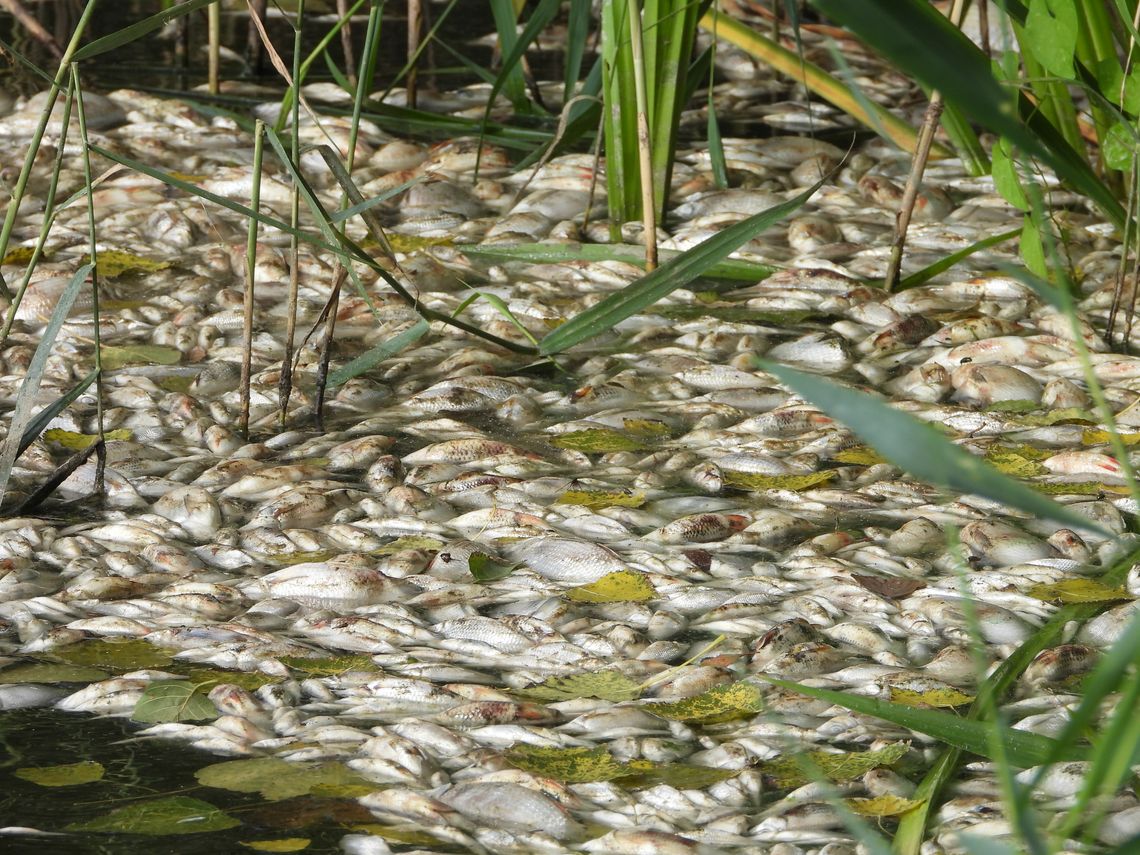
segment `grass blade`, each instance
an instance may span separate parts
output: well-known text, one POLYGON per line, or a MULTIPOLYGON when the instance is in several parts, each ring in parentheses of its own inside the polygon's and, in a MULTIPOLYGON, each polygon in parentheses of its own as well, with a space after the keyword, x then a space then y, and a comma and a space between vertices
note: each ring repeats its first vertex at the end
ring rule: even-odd
POLYGON ((895 291, 900 291, 919 286, 952 267, 960 261, 979 251, 1015 238, 1021 234, 1021 227, 992 235, 953 253, 902 279, 895 291))
POLYGON ((68 316, 88 275, 95 269, 93 263, 87 263, 78 269, 69 281, 52 312, 51 318, 40 339, 16 398, 14 409, 7 436, 0 448, 0 501, 5 493, 14 463, 19 453, 24 432, 32 419, 31 410, 42 379, 48 358, 52 351, 55 339, 68 316))
MULTIPOLYGON (((534 263, 554 263, 574 261, 622 261, 640 266, 644 266, 644 253, 641 247, 618 244, 581 244, 575 246, 537 243, 508 246, 463 246, 464 255, 534 263)), ((754 283, 771 275, 782 268, 771 265, 735 259, 726 259, 708 267, 700 276, 754 283)), ((659 250, 659 257, 666 261, 681 255, 681 251, 671 250, 659 250)))
POLYGON ((220 0, 186 0, 180 3, 122 29, 97 39, 75 52, 73 59, 79 61, 91 58, 137 40, 162 27, 182 16, 194 12, 220 0))
MULTIPOLYGON (((857 712, 873 716, 922 733, 971 753, 989 757, 991 753, 987 733, 991 725, 937 709, 926 709, 888 702, 874 698, 799 684, 794 682, 758 674, 762 679, 789 690, 840 705, 857 712)), ((1062 747, 1053 739, 1029 732, 1010 729, 1002 735, 1009 760, 1012 764, 1025 768, 1038 765, 1055 751, 1062 751, 1069 760, 1083 759, 1088 751, 1074 746, 1062 747)))
POLYGON ((811 401, 849 428, 893 463, 924 481, 967 493, 979 494, 1035 515, 1055 520, 1077 529, 1093 527, 1090 522, 1028 487, 999 472, 979 458, 954 445, 928 425, 865 394, 806 373, 765 361, 762 366, 798 394, 811 401))
POLYGON ((95 380, 98 373, 98 369, 93 369, 70 390, 55 401, 42 409, 31 419, 21 438, 17 452, 17 459, 46 428, 49 423, 81 395, 95 380))
POLYGON ((327 387, 331 388, 342 385, 346 382, 364 373, 385 359, 399 352, 428 332, 430 328, 427 322, 421 318, 414 324, 394 337, 373 347, 328 375, 327 387))
POLYGON ((743 220, 664 263, 651 273, 578 315, 543 338, 541 342, 541 354, 552 355, 598 335, 702 275, 744 243, 802 206, 822 186, 820 182, 787 202, 743 220))

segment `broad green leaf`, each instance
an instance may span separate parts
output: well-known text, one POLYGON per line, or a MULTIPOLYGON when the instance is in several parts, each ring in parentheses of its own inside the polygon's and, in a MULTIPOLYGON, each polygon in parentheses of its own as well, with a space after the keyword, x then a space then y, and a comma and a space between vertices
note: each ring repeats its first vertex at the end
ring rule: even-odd
POLYGON ((39 662, 25 662, 0 670, 0 683, 12 684, 17 683, 90 683, 106 679, 109 675, 106 671, 88 666, 65 663, 39 662))
POLYGON ((21 450, 23 434, 32 420, 31 410, 37 396, 47 361, 53 350, 55 340, 92 268, 89 263, 80 267, 72 276, 59 298, 48 323, 40 338, 19 390, 8 426, 8 432, 0 448, 0 500, 2 500, 11 474, 11 469, 21 450))
POLYGON ((82 47, 73 54, 72 60, 78 62, 93 57, 138 40, 150 33, 163 27, 180 17, 209 5, 217 0, 186 0, 129 26, 97 39, 82 47))
POLYGON ((569 783, 608 781, 630 773, 625 764, 618 762, 606 748, 600 746, 595 748, 576 747, 564 748, 518 744, 505 754, 505 759, 514 766, 537 775, 569 783))
MULTIPOLYGON (((988 736, 994 725, 935 709, 921 709, 837 691, 812 687, 759 674, 760 678, 786 689, 843 706, 853 711, 873 716, 925 734, 950 745, 983 756, 990 757, 992 748, 988 736)), ((1040 764, 1055 749, 1059 750, 1061 759, 1070 760, 1082 759, 1087 753, 1085 749, 1072 745, 1058 748, 1056 740, 1025 731, 1007 729, 1002 732, 1003 746, 1008 762, 1020 768, 1028 768, 1040 764)))
POLYGON ((170 665, 173 661, 169 653, 145 641, 138 639, 95 639, 58 649, 54 652, 57 657, 75 665, 85 665, 117 671, 130 671, 144 669, 161 669, 170 665))
POLYGON ((1020 247, 1020 256, 1027 270, 1038 276, 1044 276, 1048 273, 1045 258, 1045 251, 1040 232, 1040 227, 1035 221, 1031 214, 1024 219, 1021 234, 1020 247))
POLYGON ((672 702, 660 702, 645 704, 642 709, 668 719, 698 724, 710 724, 752 717, 763 709, 762 691, 752 683, 737 682, 732 684, 717 686, 699 695, 672 702))
MULTIPOLYGON (((44 432, 44 439, 49 442, 53 442, 70 451, 79 451, 87 448, 99 439, 98 435, 85 434, 59 429, 52 429, 44 432)), ((133 437, 133 433, 128 429, 116 429, 105 433, 104 438, 109 441, 130 441, 133 437)))
POLYGON ((80 785, 101 780, 105 772, 104 767, 99 762, 87 760, 69 764, 43 767, 20 767, 12 773, 17 777, 45 787, 59 787, 80 785))
POLYGON ((896 465, 923 480, 963 492, 983 495, 1038 516, 1055 520, 1074 528, 1090 528, 1089 520, 1049 500, 1030 488, 1001 474, 983 461, 946 440, 928 425, 863 393, 781 365, 765 362, 763 367, 796 392, 811 401, 846 426, 896 465))
POLYGON ((1075 75, 1073 61, 1079 27, 1076 8, 1070 0, 1029 0, 1029 9, 1025 24, 1026 34, 1031 42, 1033 55, 1052 74, 1068 79, 1073 79, 1075 75))
POLYGON ((479 582, 488 582, 504 578, 520 565, 516 564, 504 564, 493 560, 488 554, 477 552, 471 555, 469 559, 469 569, 472 576, 479 582))
POLYGON ((897 816, 912 810, 922 804, 921 800, 916 800, 894 795, 883 795, 872 798, 853 798, 845 800, 846 807, 859 816, 878 818, 897 816))
POLYGON ((138 701, 131 715, 132 720, 145 723, 156 723, 209 720, 218 717, 218 712, 201 687, 187 681, 161 681, 148 686, 138 701))
POLYGON ((1119 121, 1108 129, 1100 149, 1106 165, 1113 169, 1124 171, 1130 169, 1132 160, 1137 155, 1137 143, 1135 132, 1119 121))
POLYGON ((250 841, 239 841, 241 846, 259 852, 296 852, 305 850, 310 846, 311 840, 307 838, 283 838, 272 840, 250 841))
MULTIPOLYGON (((1063 604, 1090 603, 1105 603, 1125 601, 1135 599, 1122 587, 1110 587, 1095 579, 1087 578, 1072 578, 1049 584, 1034 585, 1028 591, 1029 596, 1048 602, 1063 604)), ((4 672, 0 672, 1 678, 4 672)))
POLYGON ((256 792, 266 799, 275 801, 309 794, 319 789, 349 785, 366 786, 369 792, 378 788, 337 761, 313 765, 291 762, 275 757, 264 757, 223 762, 204 767, 195 773, 195 778, 204 786, 246 793, 256 792))
POLYGON ((73 832, 125 833, 154 836, 177 835, 218 831, 237 827, 241 822, 208 803, 194 798, 177 796, 129 805, 92 820, 68 825, 65 830, 73 832))
POLYGON ((140 344, 123 346, 105 345, 101 346, 101 360, 104 370, 113 370, 129 364, 160 365, 176 365, 182 360, 182 354, 177 348, 160 345, 147 345, 140 344))
POLYGON ((727 470, 722 471, 725 485, 751 491, 775 489, 798 491, 828 483, 838 475, 834 470, 822 470, 814 473, 796 474, 770 474, 727 470))
POLYGON ((1009 141, 1003 138, 993 147, 992 162, 992 176, 996 190, 1003 198, 1017 209, 1024 212, 1030 210, 1029 202, 1021 185, 1021 180, 1011 155, 1009 141))
POLYGON ((594 510, 610 507, 640 507, 647 501, 643 493, 624 490, 567 490, 557 499, 556 504, 565 504, 581 506, 594 510))
POLYGON ((594 582, 589 584, 570 588, 565 594, 567 599, 578 602, 594 603, 643 602, 657 598, 657 592, 641 573, 628 570, 622 570, 607 574, 594 582))
POLYGON ((584 698, 594 698, 614 702, 633 700, 641 695, 641 684, 617 670, 607 670, 551 677, 538 684, 513 691, 513 693, 529 699, 540 701, 560 701, 584 698))
POLYGON ((550 440, 551 444, 564 449, 591 453, 606 453, 644 450, 648 447, 642 439, 611 428, 591 428, 559 434, 550 440))
POLYGON ((767 211, 761 212, 733 225, 682 254, 666 261, 654 271, 578 315, 543 338, 540 350, 543 355, 555 354, 609 330, 621 322, 704 274, 716 263, 722 260, 742 245, 802 206, 823 183, 819 182, 798 196, 767 211))
POLYGON ((811 781, 816 771, 828 780, 839 782, 860 778, 871 770, 896 763, 907 753, 909 746, 905 743, 894 743, 881 749, 856 752, 811 751, 803 754, 794 754, 783 756, 761 763, 759 768, 766 778, 771 778, 776 788, 785 789, 798 787, 811 781))

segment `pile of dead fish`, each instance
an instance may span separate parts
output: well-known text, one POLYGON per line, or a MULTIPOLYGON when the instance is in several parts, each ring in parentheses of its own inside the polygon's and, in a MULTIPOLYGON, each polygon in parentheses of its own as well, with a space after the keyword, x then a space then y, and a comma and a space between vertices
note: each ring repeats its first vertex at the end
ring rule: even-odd
MULTIPOLYGON (((1017 281, 985 272, 1016 257, 1009 243, 976 255, 926 285, 889 296, 859 280, 882 275, 907 158, 872 142, 843 163, 838 147, 802 138, 726 139, 730 188, 715 189, 706 149, 683 153, 662 245, 681 250, 839 170, 800 213, 749 243, 738 257, 782 265, 781 273, 723 294, 682 291, 559 359, 557 371, 534 372, 529 359, 442 326, 329 396, 326 433, 309 429, 319 333, 302 345, 287 430, 276 428, 287 288, 286 236, 263 230, 257 256, 251 442, 236 433, 246 223, 228 211, 124 169, 95 191, 100 246, 168 263, 166 268, 104 281, 103 343, 177 348, 180 365, 132 365, 107 372, 103 415, 110 440, 106 508, 82 523, 59 522, 67 506, 0 522, 0 652, 13 665, 92 639, 136 638, 175 654, 172 666, 124 673, 82 688, 0 684, 0 707, 55 703, 59 710, 128 716, 148 686, 192 665, 257 672, 271 679, 255 691, 222 682, 209 693, 219 718, 140 729, 222 755, 342 763, 377 788, 359 800, 381 821, 472 852, 853 853, 859 848, 817 785, 779 789, 770 764, 806 749, 863 753, 901 744, 901 761, 836 785, 844 797, 909 796, 938 746, 920 735, 766 683, 759 674, 888 699, 899 691, 971 693, 976 679, 963 592, 945 534, 954 525, 970 557, 964 589, 975 599, 991 664, 1000 661, 1056 611, 1030 588, 1093 575, 1136 543, 1022 517, 988 500, 931 489, 870 454, 848 431, 756 369, 761 356, 876 391, 978 455, 1024 463, 1023 474, 1098 527, 1122 534, 1135 508, 1090 407, 1069 323, 1017 281), (519 751, 604 749, 613 763, 723 771, 695 786, 611 777, 575 782, 521 768, 519 751), (763 698, 764 710, 708 722, 659 705, 742 684, 763 698), (625 701, 573 695, 534 700, 533 687, 604 671, 646 688, 625 701), (299 672, 297 659, 365 653, 372 663, 337 673, 299 672), (588 587, 615 577, 638 595, 606 595, 588 587)), ((383 207, 411 287, 425 306, 448 314, 479 292, 462 317, 505 339, 528 341, 498 302, 535 338, 641 275, 627 262, 490 263, 464 247, 607 239, 608 224, 582 216, 605 211, 590 157, 559 156, 532 175, 511 173, 505 152, 477 147, 461 139, 430 147, 393 138, 364 122, 353 176, 367 196, 418 181, 383 207)), ((233 123, 133 91, 88 102, 94 142, 245 204, 251 187, 251 143, 233 123)), ((1140 358, 1110 353, 1101 336, 1120 250, 1101 220, 1069 198, 1068 251, 1082 273, 1081 334, 1123 429, 1140 428, 1140 358)), ((908 271, 1021 221, 988 181, 947 160, 932 164, 911 233, 908 271)), ((1134 601, 1109 608, 1036 658, 1004 712, 1015 728, 1055 735, 1081 699, 1072 689, 1137 611, 1134 601)), ((0 357, 0 398, 13 399, 53 305, 87 249, 86 212, 77 204, 62 211, 0 357)), ((409 329, 419 317, 363 268, 364 297, 347 289, 337 317, 336 363, 409 329)), ((958 832, 1010 835, 991 765, 969 763, 939 810, 933 851, 955 848, 958 832)), ((92 366, 92 320, 81 306, 65 327, 45 372, 43 403, 70 389, 92 366)), ((334 259, 302 249, 299 340, 329 297, 334 259)), ((1055 768, 1033 797, 1044 818, 1068 808, 1083 780, 1082 763, 1055 768)), ((70 452, 42 438, 17 461, 12 490, 28 493, 70 452)), ((1125 793, 1111 803, 1100 841, 1115 844, 1140 830, 1140 801, 1125 793)), ((0 121, 0 151, 17 163, 40 105, 34 100, 0 121)), ((16 229, 17 242, 34 244, 51 158, 43 158, 16 229)), ((289 179, 278 169, 262 179, 261 202, 287 220, 289 179)), ((93 434, 95 401, 86 393, 51 428, 93 434)), ((91 463, 64 482, 59 498, 82 499, 95 481, 91 463)), ((340 191, 317 159, 305 164, 334 211, 340 191)), ((79 158, 67 157, 60 198, 82 186, 79 158)), ((349 852, 388 852, 381 837, 346 836, 349 852)), ((347 146, 348 127, 331 118, 324 132, 347 146)), ((1131 572, 1126 591, 1140 596, 1140 573, 1131 572)), ((15 262, 2 270, 9 284, 23 275, 15 262)), ((329 139, 306 123, 303 139, 329 139)))

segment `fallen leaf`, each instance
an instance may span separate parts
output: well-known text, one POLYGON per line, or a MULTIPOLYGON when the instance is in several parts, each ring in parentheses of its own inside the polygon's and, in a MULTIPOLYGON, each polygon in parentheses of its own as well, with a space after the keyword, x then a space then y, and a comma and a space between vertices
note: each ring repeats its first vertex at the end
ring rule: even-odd
POLYGON ((186 681, 162 681, 150 684, 136 704, 131 716, 132 720, 143 723, 161 723, 210 720, 217 718, 218 713, 214 705, 207 696, 206 687, 186 681))
MULTIPOLYGON (((25 264, 30 261, 34 253, 34 247, 28 246, 19 246, 9 250, 0 260, 0 264, 6 265, 13 264, 25 264)), ((46 258, 46 252, 41 255, 41 259, 46 258)))
MULTIPOLYGON (((1104 445, 1112 442, 1112 433, 1103 430, 1096 429, 1092 430, 1087 430, 1082 433, 1081 443, 1088 446, 1097 445, 1104 445)), ((1125 445, 1134 445, 1140 442, 1140 433, 1121 433, 1117 435, 1125 445)))
MULTIPOLYGON (((44 432, 43 437, 47 441, 55 443, 70 451, 78 451, 86 449, 98 440, 98 435, 78 433, 57 428, 53 428, 44 432)), ((117 429, 105 432, 104 437, 107 441, 130 441, 133 437, 133 433, 128 429, 117 429)))
POLYGON ((559 701, 583 698, 594 698, 615 702, 627 701, 637 698, 641 692, 640 683, 615 670, 606 670, 551 677, 538 684, 514 691, 514 693, 529 699, 541 701, 559 701))
POLYGON ((222 762, 205 767, 195 773, 196 780, 204 786, 245 793, 256 792, 268 800, 280 800, 314 793, 319 789, 336 788, 347 785, 367 787, 366 792, 376 791, 377 785, 368 781, 338 762, 330 762, 317 765, 290 762, 276 757, 265 757, 222 762))
POLYGON ((641 573, 626 570, 610 573, 589 584, 571 588, 565 594, 566 598, 573 601, 592 603, 643 602, 657 598, 657 592, 641 573))
POLYGON ((799 475, 777 475, 727 470, 722 470, 725 485, 751 491, 757 491, 773 489, 796 491, 804 490, 833 480, 837 473, 831 469, 799 475))
POLYGON ((951 687, 932 689, 921 691, 917 691, 900 687, 892 686, 890 690, 890 701, 910 706, 921 707, 957 707, 970 703, 974 698, 951 687))
POLYGON ((1062 580, 1056 583, 1036 585, 1027 590, 1029 595, 1040 600, 1062 604, 1119 602, 1135 599, 1123 587, 1110 587, 1094 579, 1071 578, 1062 580))
POLYGON ((275 840, 249 841, 240 841, 240 845, 249 849, 262 852, 294 852, 301 851, 309 847, 311 841, 306 838, 283 838, 275 840))
POLYGON ((96 682, 106 679, 110 676, 106 671, 88 666, 65 663, 41 662, 25 662, 3 669, 0 673, 0 684, 31 683, 87 683, 96 682))
POLYGON ((101 345, 101 359, 102 367, 106 370, 113 370, 129 364, 162 365, 176 365, 182 360, 182 354, 177 348, 161 345, 149 345, 140 344, 120 346, 101 345))
POLYGON ((882 749, 862 752, 843 752, 815 751, 784 756, 760 763, 759 769, 778 789, 791 789, 813 781, 813 772, 833 781, 846 781, 861 777, 870 770, 895 763, 907 753, 909 746, 904 743, 895 743, 882 749))
POLYGON ((1044 474, 1048 471, 1041 463, 1037 462, 1039 458, 1034 457, 1024 453, 1019 449, 995 445, 988 448, 985 458, 993 467, 1004 474, 1019 478, 1029 478, 1044 474))
POLYGON ((125 833, 156 836, 185 834, 218 831, 239 826, 240 822, 207 802, 189 797, 177 796, 129 805, 98 818, 68 825, 65 830, 75 832, 92 832, 125 833))
POLYGON ((104 767, 99 762, 87 760, 69 764, 41 767, 24 767, 16 769, 13 774, 17 777, 45 787, 57 787, 81 785, 101 780, 105 772, 104 767))
POLYGON ((550 440, 551 444, 565 449, 589 453, 607 453, 645 450, 649 447, 640 438, 610 428, 591 428, 586 430, 573 431, 557 435, 550 440))
MULTIPOLYGON (((170 262, 150 259, 135 254, 117 250, 105 250, 97 252, 96 268, 99 276, 113 278, 120 276, 126 273, 153 272, 170 267, 170 262)), ((85 254, 80 260, 81 265, 90 262, 90 254, 85 254)))
POLYGON ((860 445, 845 449, 834 454, 831 459, 838 462, 854 465, 863 465, 868 466, 890 462, 869 446, 860 445))
POLYGON ((643 493, 624 490, 605 491, 601 490, 566 490, 558 499, 556 503, 581 506, 594 510, 610 507, 629 507, 636 508, 642 506, 645 502, 645 497, 643 493))
POLYGON ((118 671, 130 671, 148 669, 162 669, 170 665, 173 661, 169 653, 143 640, 142 639, 96 639, 61 648, 54 651, 55 656, 67 662, 78 665, 86 665, 118 671))
POLYGON ((517 568, 520 564, 506 564, 494 561, 489 555, 480 552, 472 553, 469 559, 469 571, 475 580, 482 583, 498 580, 506 577, 517 568))
POLYGON ((528 772, 568 783, 579 783, 609 781, 629 773, 625 764, 620 763, 603 747, 590 748, 580 747, 564 748, 518 744, 506 754, 507 761, 518 768, 528 772))
POLYGON ((883 795, 873 798, 851 798, 844 801, 849 810, 860 816, 883 818, 901 815, 923 804, 924 800, 910 799, 894 795, 883 795))
POLYGON ((902 599, 922 588, 928 584, 922 580, 899 577, 890 577, 853 574, 852 579, 867 590, 880 596, 892 599, 902 599))
POLYGON ((379 670, 369 655, 363 654, 354 655, 318 657, 280 656, 279 661, 291 669, 303 672, 311 676, 319 677, 324 676, 334 676, 354 671, 375 672, 379 670))
POLYGON ((664 718, 698 724, 710 724, 751 717, 763 709, 762 690, 754 684, 743 682, 717 686, 701 694, 672 702, 660 702, 645 704, 641 709, 664 718))

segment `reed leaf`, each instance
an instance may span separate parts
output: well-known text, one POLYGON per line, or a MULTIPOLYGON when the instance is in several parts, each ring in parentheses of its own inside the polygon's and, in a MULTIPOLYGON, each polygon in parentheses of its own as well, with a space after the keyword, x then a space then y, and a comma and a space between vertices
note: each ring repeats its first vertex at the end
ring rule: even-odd
POLYGON ((163 27, 180 17, 196 11, 221 0, 186 0, 180 3, 108 35, 96 39, 77 51, 73 56, 74 61, 86 60, 138 40, 163 27))
POLYGON ((979 251, 1010 240, 1017 237, 1022 233, 1021 227, 984 238, 962 249, 952 253, 903 279, 895 290, 900 291, 919 286, 952 267, 959 262, 979 251))
MULTIPOLYGON (((927 709, 887 702, 875 698, 805 685, 764 675, 758 675, 761 679, 792 691, 843 706, 853 711, 876 717, 927 735, 965 751, 987 757, 992 755, 987 732, 991 724, 962 717, 951 712, 935 709, 927 709)), ((1003 732, 1002 738, 1009 762, 1024 769, 1038 765, 1055 752, 1059 752, 1069 760, 1084 759, 1088 750, 1071 746, 1060 746, 1054 739, 1029 732, 1010 729, 1003 732)))
POLYGON ((823 185, 821 181, 789 201, 739 222, 664 263, 654 271, 573 318, 553 331, 542 339, 540 352, 544 355, 555 354, 602 333, 702 275, 740 246, 802 206, 823 185))
POLYGON ((927 424, 868 395, 800 371, 765 361, 763 367, 795 392, 814 403, 834 418, 843 423, 863 440, 896 465, 925 481, 966 493, 979 494, 1035 515, 1055 520, 1073 528, 1095 528, 1110 536, 1084 518, 998 471, 984 461, 953 444, 927 424))
POLYGON ((401 351, 427 333, 430 328, 428 323, 421 318, 414 324, 389 340, 379 343, 328 375, 327 388, 334 388, 366 372, 384 360, 401 351))
POLYGON ((25 430, 32 421, 32 408, 42 380, 47 361, 52 351, 56 337, 69 314, 87 277, 94 269, 93 263, 87 263, 79 268, 72 276, 53 310, 50 320, 41 337, 16 397, 12 417, 6 438, 0 448, 0 501, 4 496, 14 463, 19 454, 25 430))

